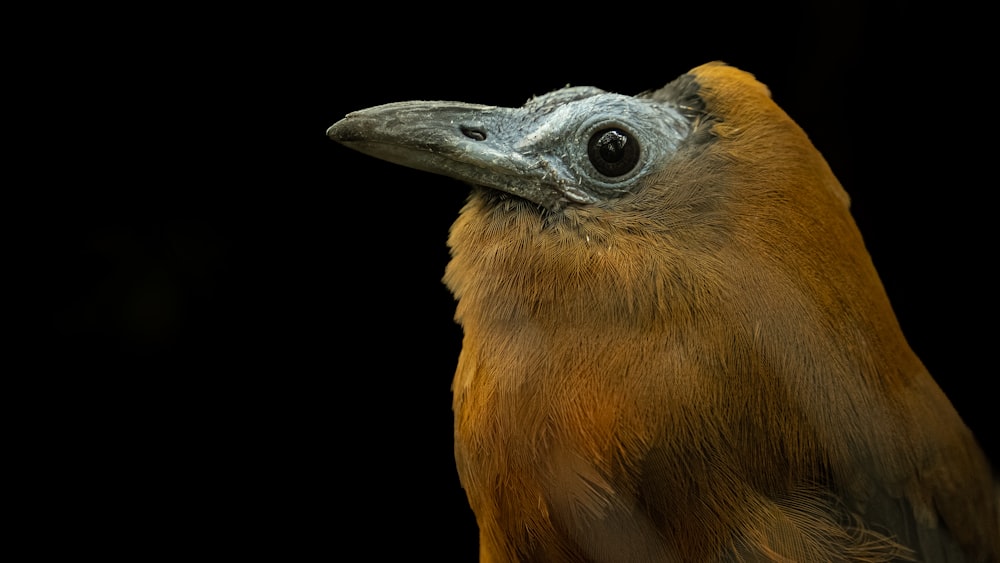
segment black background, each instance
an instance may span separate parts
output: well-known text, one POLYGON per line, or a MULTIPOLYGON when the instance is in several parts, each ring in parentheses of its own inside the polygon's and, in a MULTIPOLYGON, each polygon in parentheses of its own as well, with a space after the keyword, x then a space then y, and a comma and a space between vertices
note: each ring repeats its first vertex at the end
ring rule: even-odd
POLYGON ((988 37, 975 29, 987 17, 957 5, 941 8, 838 2, 836 7, 775 8, 609 3, 550 10, 540 5, 391 8, 385 4, 305 10, 267 8, 217 13, 177 10, 123 19, 83 33, 83 40, 52 55, 43 72, 60 86, 45 96, 44 161, 26 181, 43 212, 25 238, 42 243, 29 282, 42 294, 41 333, 25 332, 43 347, 35 356, 40 426, 52 429, 42 449, 58 461, 44 465, 66 519, 93 522, 95 509, 112 511, 80 545, 103 546, 126 531, 144 553, 185 552, 204 539, 213 553, 267 553, 286 560, 304 556, 335 557, 361 549, 378 560, 416 556, 442 561, 475 560, 477 532, 452 462, 450 383, 462 336, 452 319, 454 302, 440 281, 447 258, 446 235, 467 193, 460 183, 390 165, 348 150, 325 138, 325 129, 349 111, 396 100, 441 99, 510 106, 570 83, 630 94, 659 87, 701 63, 719 59, 754 73, 822 151, 853 200, 852 208, 908 339, 995 461, 991 354, 995 332, 991 154, 980 133, 991 130, 988 37))

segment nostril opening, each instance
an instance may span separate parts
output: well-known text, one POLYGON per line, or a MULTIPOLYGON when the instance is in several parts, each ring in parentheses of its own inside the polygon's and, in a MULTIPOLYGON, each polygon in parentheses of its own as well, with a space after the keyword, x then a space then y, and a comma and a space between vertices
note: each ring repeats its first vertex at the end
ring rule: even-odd
POLYGON ((478 141, 482 141, 486 139, 487 135, 485 129, 480 126, 467 126, 463 125, 459 127, 462 133, 462 134, 471 139, 478 141))

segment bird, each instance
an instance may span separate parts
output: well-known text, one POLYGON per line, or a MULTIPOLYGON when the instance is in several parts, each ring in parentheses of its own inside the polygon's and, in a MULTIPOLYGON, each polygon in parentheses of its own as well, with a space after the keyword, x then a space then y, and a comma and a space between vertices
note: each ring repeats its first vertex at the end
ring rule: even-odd
POLYGON ((717 59, 695 67, 659 88, 630 95, 570 84, 514 107, 422 100, 394 102, 350 112, 327 129, 327 137, 352 150, 460 184, 470 191, 446 237, 450 255, 442 280, 455 298, 454 319, 462 328, 462 343, 452 381, 455 468, 477 523, 480 563, 551 562, 865 561, 1000 562, 1000 485, 984 449, 908 343, 850 209, 850 197, 805 131, 774 101, 770 88, 747 71, 717 59))

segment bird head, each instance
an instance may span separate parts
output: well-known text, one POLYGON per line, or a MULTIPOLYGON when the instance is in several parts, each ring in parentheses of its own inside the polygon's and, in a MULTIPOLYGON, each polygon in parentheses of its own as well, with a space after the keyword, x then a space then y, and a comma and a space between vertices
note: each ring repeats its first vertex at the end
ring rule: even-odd
MULTIPOLYGON (((327 130, 328 137, 346 146, 387 161, 457 179, 472 186, 471 196, 448 240, 454 257, 445 279, 456 296, 473 300, 503 294, 520 294, 520 303, 557 303, 565 311, 604 307, 608 316, 624 310, 641 316, 658 310, 649 303, 678 303, 688 291, 675 287, 679 280, 728 289, 738 277, 768 261, 778 268, 791 264, 793 277, 829 267, 818 262, 839 254, 852 264, 868 260, 847 210, 848 198, 824 160, 799 127, 771 100, 769 90, 748 73, 718 61, 697 67, 659 89, 628 96, 590 87, 567 87, 529 100, 520 108, 506 108, 457 102, 413 101, 386 104, 350 113, 327 130), (580 278, 578 299, 563 289, 558 296, 539 294, 545 279, 563 279, 568 271, 580 278), (649 284, 650 277, 662 281, 661 287, 649 284)), ((506 297, 484 307, 500 316, 519 300, 506 297)))

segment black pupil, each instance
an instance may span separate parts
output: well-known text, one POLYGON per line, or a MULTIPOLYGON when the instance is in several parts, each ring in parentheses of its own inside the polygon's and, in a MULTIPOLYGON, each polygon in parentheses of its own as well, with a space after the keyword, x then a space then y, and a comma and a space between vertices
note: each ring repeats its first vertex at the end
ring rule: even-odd
POLYGON ((625 149, 629 139, 619 131, 615 130, 611 130, 601 135, 597 141, 601 158, 610 163, 614 163, 619 161, 625 156, 625 149))
POLYGON ((635 167, 639 159, 639 146, 627 132, 617 128, 610 128, 597 131, 591 138, 588 144, 588 155, 592 164, 600 173, 611 177, 624 175, 635 167))

